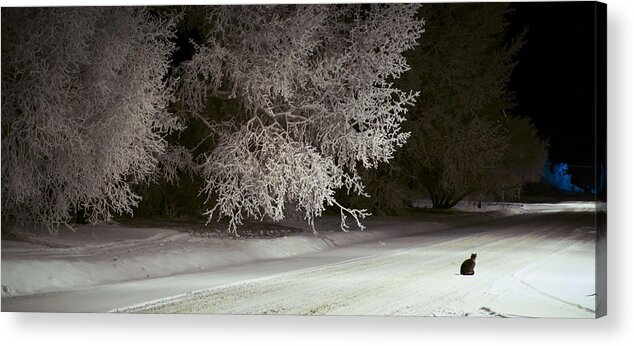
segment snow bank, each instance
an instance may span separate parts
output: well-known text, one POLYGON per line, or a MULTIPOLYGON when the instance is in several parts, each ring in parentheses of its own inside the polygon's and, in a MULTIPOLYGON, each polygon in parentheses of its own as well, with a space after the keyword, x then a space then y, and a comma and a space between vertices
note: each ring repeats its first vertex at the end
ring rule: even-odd
MULTIPOLYGON (((354 230, 346 233, 339 230, 339 219, 325 218, 316 223, 322 237, 315 237, 302 221, 282 223, 280 227, 291 226, 305 229, 302 233, 273 239, 207 238, 180 230, 165 228, 143 228, 104 224, 79 226, 75 233, 64 229, 56 236, 41 235, 37 237, 37 244, 4 240, 2 244, 2 296, 6 297, 72 289, 102 284, 166 276, 174 274, 201 271, 260 260, 281 258, 316 252, 328 248, 401 235, 406 235, 446 227, 448 223, 435 221, 401 222, 402 227, 395 229, 393 221, 388 222, 393 226, 386 229, 387 221, 371 220, 365 223, 369 228, 365 231, 354 230)), ((475 221, 476 216, 462 217, 458 222, 475 221)))

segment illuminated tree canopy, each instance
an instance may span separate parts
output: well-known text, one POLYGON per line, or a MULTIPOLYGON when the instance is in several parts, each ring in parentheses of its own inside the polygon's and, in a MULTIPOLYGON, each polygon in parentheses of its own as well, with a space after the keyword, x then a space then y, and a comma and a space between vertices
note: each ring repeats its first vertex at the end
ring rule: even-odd
POLYGON ((363 185, 357 173, 357 163, 368 169, 391 159, 396 149, 404 144, 408 134, 400 130, 407 107, 414 103, 416 92, 404 92, 389 82, 410 68, 402 53, 414 46, 422 31, 422 21, 415 18, 417 6, 410 5, 339 6, 260 6, 211 8, 206 19, 209 30, 205 42, 198 46, 192 59, 184 64, 180 98, 194 116, 202 119, 219 140, 213 151, 205 155, 202 170, 206 182, 204 192, 214 197, 215 205, 206 213, 210 219, 215 215, 229 217, 233 230, 245 216, 280 220, 289 206, 298 210, 311 225, 315 216, 319 216, 327 205, 339 206, 342 214, 342 229, 346 230, 345 215, 351 215, 357 222, 366 215, 365 211, 345 208, 334 197, 335 190, 344 187, 351 193, 364 194, 363 185), (237 99, 241 107, 237 113, 218 122, 203 115, 210 98, 237 99))
POLYGON ((357 222, 368 213, 343 206, 334 197, 335 190, 342 188, 362 196, 365 190, 357 172, 359 167, 372 168, 393 158, 396 149, 404 144, 409 134, 401 129, 407 107, 412 106, 418 93, 402 91, 391 82, 410 68, 402 52, 414 47, 423 30, 423 21, 415 17, 418 5, 293 5, 289 6, 205 6, 205 17, 200 24, 205 36, 196 44, 192 58, 174 63, 175 32, 182 15, 168 15, 169 11, 141 8, 66 8, 2 9, 2 198, 3 218, 54 227, 68 222, 77 210, 86 210, 90 223, 108 219, 112 213, 131 213, 141 198, 131 187, 155 177, 176 179, 178 167, 187 167, 205 180, 201 192, 209 198, 208 217, 228 217, 232 231, 247 218, 280 220, 290 210, 299 211, 310 224, 329 205, 341 209, 343 230, 347 229, 346 216, 352 216, 357 222), (194 119, 204 124, 214 145, 201 155, 193 156, 193 150, 168 145, 166 137, 194 119), (233 105, 222 111, 213 108, 219 101, 233 105))
POLYGON ((69 221, 73 211, 81 208, 87 211, 90 222, 108 219, 112 212, 131 212, 141 198, 132 191, 131 183, 145 179, 155 171, 158 158, 167 149, 163 135, 180 128, 178 120, 166 111, 172 93, 165 80, 173 47, 172 40, 176 18, 151 16, 142 8, 77 7, 73 8, 3 8, 2 13, 2 205, 3 219, 11 217, 22 223, 34 223, 54 228, 69 221))

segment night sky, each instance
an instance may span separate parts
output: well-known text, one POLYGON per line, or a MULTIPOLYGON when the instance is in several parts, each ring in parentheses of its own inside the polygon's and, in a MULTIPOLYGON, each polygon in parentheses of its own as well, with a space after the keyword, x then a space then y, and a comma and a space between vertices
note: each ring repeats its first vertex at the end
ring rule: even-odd
POLYGON ((542 136, 550 142, 549 160, 555 162, 565 162, 569 164, 574 181, 583 186, 591 183, 592 171, 594 167, 595 125, 595 30, 594 24, 595 12, 595 4, 591 2, 547 3, 511 3, 513 11, 510 17, 512 34, 516 34, 528 29, 525 45, 518 58, 519 61, 511 78, 510 87, 515 93, 517 105, 514 114, 530 117, 542 136))

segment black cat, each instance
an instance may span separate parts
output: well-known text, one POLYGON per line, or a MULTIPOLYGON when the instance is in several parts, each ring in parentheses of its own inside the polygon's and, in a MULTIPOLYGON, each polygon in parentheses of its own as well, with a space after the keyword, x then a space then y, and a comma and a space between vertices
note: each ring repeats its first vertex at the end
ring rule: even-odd
POLYGON ((477 254, 476 253, 472 253, 470 259, 465 260, 462 264, 460 268, 460 274, 463 275, 474 275, 474 270, 476 263, 476 258, 477 254))

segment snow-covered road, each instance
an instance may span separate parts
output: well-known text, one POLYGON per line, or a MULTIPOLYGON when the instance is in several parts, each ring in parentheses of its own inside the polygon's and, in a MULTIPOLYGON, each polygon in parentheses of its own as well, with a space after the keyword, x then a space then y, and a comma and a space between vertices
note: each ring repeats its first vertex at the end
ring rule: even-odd
MULTIPOLYGON (((525 214, 484 222, 477 225, 429 232, 423 234, 362 243, 307 255, 249 265, 232 269, 236 280, 193 292, 125 308, 117 311, 164 313, 357 315, 545 317, 595 317, 595 214, 590 212, 560 212, 525 214), (475 276, 458 276, 459 265, 473 252, 479 253, 475 276)), ((228 274, 221 271, 197 274, 213 278, 228 274)))

